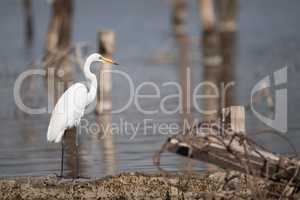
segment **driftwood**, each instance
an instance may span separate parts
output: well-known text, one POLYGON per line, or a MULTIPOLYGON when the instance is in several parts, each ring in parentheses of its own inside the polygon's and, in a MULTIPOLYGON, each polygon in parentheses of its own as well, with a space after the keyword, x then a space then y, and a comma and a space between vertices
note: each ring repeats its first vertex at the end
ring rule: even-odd
MULTIPOLYGON (((299 199, 299 187, 300 183, 299 166, 299 161, 275 155, 265 151, 254 151, 245 153, 243 147, 235 142, 232 143, 228 149, 228 144, 231 140, 228 140, 223 143, 213 137, 206 137, 201 141, 197 140, 197 144, 193 143, 192 144, 184 142, 175 138, 170 138, 164 146, 167 151, 193 159, 216 165, 230 172, 232 171, 243 172, 234 178, 241 179, 245 175, 246 182, 248 182, 247 188, 251 191, 250 196, 254 195, 259 196, 261 192, 265 198, 253 198, 256 199, 264 199, 271 196, 276 199, 299 199), (262 183, 268 185, 263 191, 258 192, 257 187, 261 184, 257 181, 263 181, 262 183), (254 178, 259 176, 259 179, 254 178)), ((154 157, 154 162, 159 163, 159 159, 154 157)), ((239 198, 242 199, 249 199, 247 198, 239 198)))
POLYGON ((159 155, 165 150, 182 156, 216 165, 221 168, 228 170, 233 170, 254 177, 258 177, 267 181, 271 181, 275 184, 280 185, 282 196, 289 196, 297 192, 300 186, 300 175, 299 171, 300 167, 300 160, 293 158, 291 158, 273 153, 256 144, 243 133, 238 133, 234 132, 230 125, 224 124, 220 121, 214 121, 199 123, 197 127, 195 127, 184 135, 169 138, 158 153, 154 158, 154 163, 159 164, 159 155))
MULTIPOLYGON (((201 122, 196 125, 182 134, 168 138, 159 151, 153 157, 154 164, 159 166, 160 162, 160 156, 165 150, 188 158, 213 164, 227 171, 235 171, 241 174, 262 180, 267 184, 271 184, 277 188, 277 192, 271 191, 269 187, 266 192, 276 196, 281 199, 285 197, 298 199, 297 195, 300 188, 300 160, 298 159, 276 154, 269 151, 263 147, 258 145, 246 135, 245 128, 245 108, 242 106, 232 106, 222 110, 221 119, 201 122)), ((250 184, 252 188, 252 194, 256 193, 256 180, 250 184)))
POLYGON ((168 145, 167 150, 174 153, 194 159, 211 163, 223 168, 237 171, 264 178, 267 178, 274 181, 281 181, 284 183, 291 181, 291 185, 300 186, 300 172, 299 174, 300 161, 298 160, 274 154, 267 151, 255 149, 249 149, 245 143, 247 139, 242 135, 236 134, 225 140, 221 141, 214 135, 209 135, 197 138, 194 142, 187 143, 176 138, 172 138, 168 140, 168 145))

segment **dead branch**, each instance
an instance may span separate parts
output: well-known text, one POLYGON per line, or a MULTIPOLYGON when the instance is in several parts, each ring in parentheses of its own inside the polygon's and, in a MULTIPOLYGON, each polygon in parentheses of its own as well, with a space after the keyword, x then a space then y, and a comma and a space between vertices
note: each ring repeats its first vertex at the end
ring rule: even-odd
POLYGON ((204 136, 199 136, 192 140, 186 141, 183 139, 177 137, 169 138, 164 146, 165 150, 193 159, 213 164, 225 169, 237 171, 254 176, 267 179, 279 183, 286 185, 286 187, 292 186, 298 188, 300 185, 300 175, 299 173, 300 161, 266 151, 262 149, 244 135, 240 134, 227 135, 226 137, 222 137, 213 134, 209 134, 204 136))

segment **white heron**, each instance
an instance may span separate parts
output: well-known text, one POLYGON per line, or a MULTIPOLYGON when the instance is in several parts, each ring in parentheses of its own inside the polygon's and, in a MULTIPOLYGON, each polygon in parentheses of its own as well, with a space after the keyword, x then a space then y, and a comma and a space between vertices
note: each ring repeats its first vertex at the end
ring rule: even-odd
MULTIPOLYGON (((76 83, 67 89, 59 99, 56 104, 52 113, 48 128, 47 135, 47 139, 49 142, 53 142, 57 143, 61 142, 62 146, 61 151, 62 151, 61 158, 61 171, 60 176, 63 177, 64 151, 64 137, 65 131, 69 128, 75 127, 79 125, 81 117, 84 115, 85 108, 95 99, 97 91, 97 80, 95 75, 90 70, 91 64, 96 61, 101 62, 105 64, 110 64, 119 65, 111 59, 106 58, 99 54, 95 53, 89 56, 86 60, 84 67, 84 74, 88 82, 87 86, 82 83, 76 83)), ((79 178, 79 157, 78 152, 79 140, 78 131, 76 131, 76 177, 79 178)))

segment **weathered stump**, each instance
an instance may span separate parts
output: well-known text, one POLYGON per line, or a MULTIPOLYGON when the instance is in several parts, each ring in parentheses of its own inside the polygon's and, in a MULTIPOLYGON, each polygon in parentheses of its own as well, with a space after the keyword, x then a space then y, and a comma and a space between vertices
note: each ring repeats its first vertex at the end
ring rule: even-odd
MULTIPOLYGON (((96 112, 99 114, 112 109, 111 96, 112 83, 111 82, 111 66, 107 64, 101 64, 100 71, 99 86, 99 90, 97 96, 97 101, 96 112)), ((98 31, 98 43, 99 53, 105 57, 112 59, 112 55, 115 50, 115 33, 111 30, 104 30, 104 29, 98 31)))
POLYGON ((202 28, 204 32, 212 32, 216 27, 216 18, 215 13, 214 4, 213 0, 198 0, 198 5, 199 13, 202 24, 202 28))
POLYGON ((46 37, 45 52, 44 61, 46 69, 50 67, 55 67, 55 74, 58 75, 58 73, 62 74, 63 81, 67 82, 71 80, 72 74, 72 68, 69 62, 68 57, 68 53, 70 49, 71 43, 72 28, 73 6, 73 0, 54 0, 52 3, 52 15, 48 27, 48 31, 46 37))
POLYGON ((186 33, 186 23, 187 9, 186 11, 187 4, 186 0, 173 0, 172 3, 172 4, 171 23, 174 35, 177 36, 185 35, 186 33))
POLYGON ((25 18, 25 41, 28 46, 32 45, 34 33, 33 28, 33 20, 32 5, 32 1, 30 0, 23 0, 24 20, 25 18))
POLYGON ((237 6, 238 0, 220 0, 222 1, 218 1, 219 7, 219 12, 220 14, 219 19, 219 23, 220 31, 223 32, 235 32, 236 30, 236 22, 237 10, 237 6))

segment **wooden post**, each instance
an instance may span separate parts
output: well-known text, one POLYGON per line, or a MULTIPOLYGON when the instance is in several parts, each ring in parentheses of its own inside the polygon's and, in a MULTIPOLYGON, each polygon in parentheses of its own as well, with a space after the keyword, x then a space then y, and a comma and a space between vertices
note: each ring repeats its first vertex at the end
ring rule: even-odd
MULTIPOLYGON (((99 90, 97 94, 97 101, 96 112, 99 116, 98 121, 99 126, 103 127, 101 139, 101 144, 103 155, 104 172, 111 175, 115 173, 117 166, 115 155, 115 149, 111 126, 111 111, 112 107, 111 98, 111 91, 112 87, 111 76, 110 69, 111 71, 111 66, 107 64, 101 64, 100 71, 100 77, 98 80, 99 90)), ((108 58, 112 58, 112 54, 114 53, 115 49, 115 34, 112 30, 106 29, 100 29, 97 36, 98 44, 98 52, 103 56, 108 58)))
MULTIPOLYGON (((235 62, 234 60, 236 52, 235 51, 235 47, 236 39, 235 41, 236 33, 235 35, 236 27, 236 15, 237 7, 236 9, 237 0, 221 0, 223 1, 218 1, 219 19, 220 43, 221 52, 222 60, 222 68, 223 72, 222 81, 224 85, 224 89, 228 83, 229 85, 234 79, 234 74, 235 62)), ((222 108, 227 107, 234 105, 233 87, 229 87, 229 89, 224 91, 222 102, 222 108)))
POLYGON ((25 41, 28 46, 32 45, 34 33, 33 30, 33 22, 32 5, 32 1, 30 0, 23 0, 24 15, 25 23, 25 41))
POLYGON ((189 120, 190 106, 190 76, 189 71, 190 73, 189 62, 189 40, 188 36, 186 32, 186 26, 187 4, 186 0, 173 0, 172 2, 171 25, 173 30, 173 34, 175 42, 177 49, 176 63, 178 64, 179 73, 180 77, 179 76, 182 92, 181 100, 182 114, 182 124, 184 124, 186 120, 189 120))
POLYGON ((219 5, 220 20, 219 24, 221 33, 222 32, 235 32, 236 30, 236 24, 237 6, 237 0, 220 0, 222 1, 218 1, 219 5))
MULTIPOLYGON (((99 90, 97 97, 97 100, 96 113, 100 114, 106 111, 110 111, 112 107, 111 98, 111 76, 110 72, 111 66, 109 65, 103 64, 100 69, 99 90)), ((98 33, 98 41, 99 53, 105 57, 110 58, 112 58, 112 55, 115 49, 115 35, 113 31, 111 30, 99 30, 98 33)))
POLYGON ((207 95, 211 95, 211 98, 204 98, 202 102, 203 102, 204 112, 202 113, 205 120, 214 120, 218 117, 220 108, 220 103, 221 99, 218 93, 220 90, 220 86, 222 82, 221 78, 222 76, 222 58, 220 54, 220 43, 219 39, 220 39, 219 35, 216 31, 210 30, 203 30, 202 38, 201 39, 202 60, 203 76, 202 74, 203 79, 207 84, 203 84, 202 88, 203 90, 203 94, 207 95))
POLYGON ((182 108, 181 112, 182 116, 182 122, 184 126, 185 122, 190 121, 191 115, 190 117, 191 107, 191 69, 189 63, 189 44, 188 40, 189 40, 188 36, 184 34, 183 36, 177 37, 178 53, 177 58, 178 58, 177 62, 178 64, 180 83, 182 91, 181 95, 181 104, 182 108))
POLYGON ((222 113, 222 119, 225 124, 229 124, 231 125, 231 129, 236 133, 246 134, 245 119, 245 110, 244 106, 231 106, 229 107, 223 108, 222 113))
POLYGON ((213 0, 198 0, 198 5, 199 13, 202 23, 202 27, 204 32, 210 32, 214 30, 216 25, 216 21, 214 5, 213 0))
POLYGON ((45 65, 46 68, 54 66, 57 70, 60 69, 62 70, 64 75, 63 78, 64 81, 70 81, 72 76, 72 70, 71 66, 68 62, 68 54, 61 56, 63 54, 70 48, 71 42, 72 27, 73 5, 73 0, 54 0, 52 3, 52 16, 48 26, 48 30, 46 38, 45 53, 44 61, 48 64, 45 65))
POLYGON ((221 106, 223 108, 228 107, 234 105, 236 105, 234 95, 234 84, 235 56, 235 45, 236 42, 235 37, 235 32, 220 32, 220 48, 222 64, 222 76, 221 80, 223 84, 223 90, 221 106))
POLYGON ((52 4, 52 16, 48 28, 46 46, 46 50, 52 52, 50 51, 54 51, 59 48, 69 48, 71 40, 72 17, 73 11, 72 0, 54 0, 52 4))
POLYGON ((98 123, 101 128, 101 132, 100 139, 98 138, 94 138, 101 143, 99 145, 101 149, 102 157, 102 166, 104 174, 109 175, 114 175, 117 170, 118 169, 116 155, 116 151, 112 129, 112 117, 111 113, 108 111, 104 114, 99 115, 98 120, 97 118, 98 123))
POLYGON ((185 26, 186 22, 186 16, 187 14, 186 9, 187 5, 186 4, 186 0, 173 0, 171 19, 173 32, 176 35, 174 36, 184 35, 186 32, 185 26))

